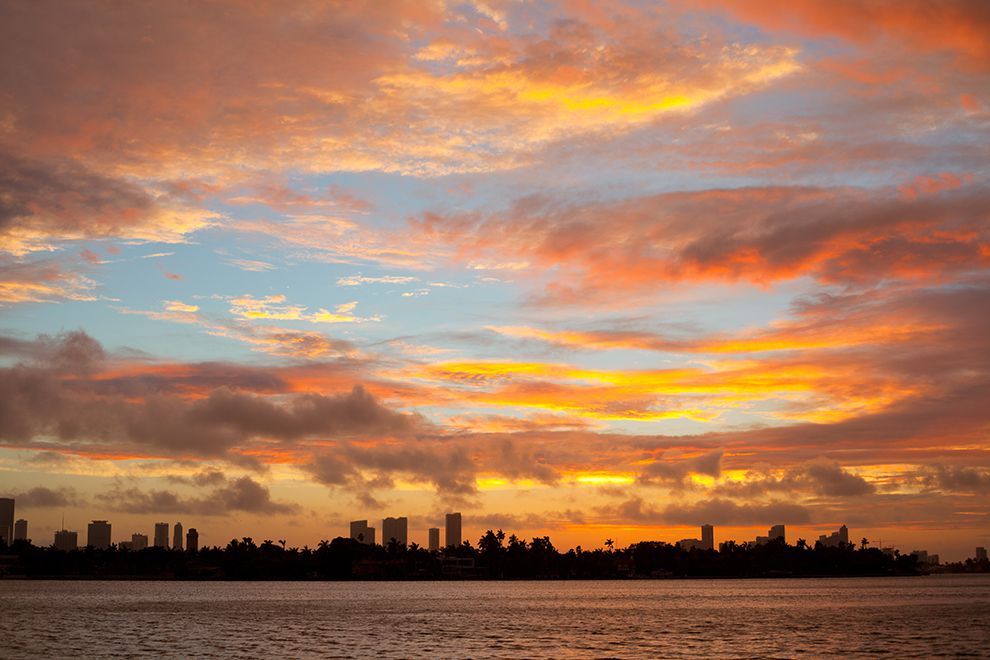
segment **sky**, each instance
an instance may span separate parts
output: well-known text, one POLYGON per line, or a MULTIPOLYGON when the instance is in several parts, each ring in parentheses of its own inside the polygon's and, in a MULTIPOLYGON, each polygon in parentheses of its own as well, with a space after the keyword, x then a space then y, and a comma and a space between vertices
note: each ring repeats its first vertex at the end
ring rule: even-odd
POLYGON ((346 534, 350 520, 408 516, 410 540, 422 544, 447 511, 461 511, 468 540, 494 528, 587 548, 699 536, 698 524, 713 523, 716 541, 750 539, 783 522, 791 543, 849 525, 851 538, 962 560, 990 541, 990 6, 986 2, 907 0, 671 2, 62 2, 0 2, 0 495, 13 497, 34 541, 47 544, 61 524, 83 531, 89 519, 110 519, 115 543, 165 520, 197 528, 204 545, 224 545, 230 538, 281 539, 300 547, 346 534))

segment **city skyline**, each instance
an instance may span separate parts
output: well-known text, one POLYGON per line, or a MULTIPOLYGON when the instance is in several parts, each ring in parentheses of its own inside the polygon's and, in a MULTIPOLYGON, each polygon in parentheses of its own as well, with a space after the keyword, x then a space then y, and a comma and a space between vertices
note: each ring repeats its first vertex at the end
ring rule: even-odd
MULTIPOLYGON (((401 547, 414 546, 439 551, 458 547, 462 541, 472 542, 470 535, 464 535, 461 512, 444 513, 444 541, 440 541, 440 527, 428 527, 424 543, 409 538, 408 516, 382 518, 380 537, 366 519, 349 522, 347 533, 321 538, 321 542, 330 538, 348 538, 367 544, 389 547, 393 539, 401 547)), ((633 543, 666 542, 684 549, 718 550, 720 543, 732 542, 747 547, 762 545, 777 540, 787 543, 786 524, 773 524, 765 535, 757 535, 753 541, 728 537, 717 542, 714 524, 703 523, 698 526, 701 538, 685 538, 674 541, 660 538, 639 539, 633 543)), ((93 546, 98 549, 107 549, 114 544, 133 551, 148 548, 148 536, 135 532, 128 541, 112 542, 111 525, 108 520, 93 520, 88 526, 86 544, 77 547, 93 546)), ((198 529, 190 528, 186 536, 182 537, 183 526, 180 521, 172 525, 172 544, 168 546, 169 523, 154 523, 154 545, 167 549, 180 551, 185 547, 195 550, 200 547, 198 529)), ((821 534, 816 538, 802 538, 800 534, 794 534, 792 545, 839 547, 844 544, 856 546, 857 542, 851 541, 847 525, 843 524, 836 529, 821 534)), ((77 531, 66 529, 63 521, 62 527, 55 532, 52 544, 56 548, 67 550, 72 548, 72 539, 77 538, 77 531)), ((885 544, 882 539, 872 542, 864 536, 859 543, 862 547, 873 546, 887 553, 902 550, 891 543, 885 544)), ((909 553, 905 548, 902 553, 918 555, 924 563, 939 564, 941 555, 924 550, 913 549, 909 553)), ((986 547, 976 546, 973 552, 961 558, 945 559, 951 561, 974 558, 978 561, 986 558, 986 547)), ((8 503, 9 499, 0 501, 4 515, 13 515, 16 501, 8 503)), ((609 548, 614 546, 613 539, 604 539, 598 547, 609 548)), ((310 544, 289 544, 285 538, 278 541, 293 547, 310 547, 310 544)), ((17 523, 26 531, 28 521, 18 518, 17 523)), ((222 547, 226 541, 213 543, 213 547, 222 547)), ((31 540, 25 535, 16 538, 31 540)), ((483 535, 479 528, 477 536, 483 535)))
POLYGON ((961 559, 990 540, 990 133, 990 18, 985 3, 960 0, 737 2, 309 2, 0 2, 0 497, 13 497, 34 538, 53 539, 63 513, 84 542, 90 520, 107 518, 121 541, 137 531, 164 548, 185 543, 185 530, 157 539, 145 520, 195 523, 205 543, 242 535, 307 544, 363 518, 382 541, 382 520, 402 514, 409 539, 448 534, 445 512, 463 512, 465 533, 492 527, 552 537, 568 547, 696 537, 704 520, 738 540, 766 536, 772 522, 809 541, 846 523, 859 537, 961 559))

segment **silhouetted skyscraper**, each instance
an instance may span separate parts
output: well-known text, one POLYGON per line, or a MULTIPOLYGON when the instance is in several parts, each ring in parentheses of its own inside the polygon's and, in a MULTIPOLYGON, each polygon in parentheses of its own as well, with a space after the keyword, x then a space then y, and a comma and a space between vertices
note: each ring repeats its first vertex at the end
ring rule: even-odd
POLYGON ((713 526, 709 524, 701 525, 702 547, 703 549, 712 550, 714 549, 714 545, 713 526))
POLYGON ((190 528, 186 535, 186 550, 193 553, 198 552, 198 533, 196 528, 190 528))
POLYGON ((848 529, 846 525, 842 525, 837 531, 827 535, 820 535, 818 541, 821 544, 826 547, 838 547, 842 544, 848 544, 849 540, 848 529))
POLYGON ((15 502, 13 498, 0 498, 0 538, 8 544, 12 542, 13 538, 14 515, 15 507, 15 502))
POLYGON ((407 546, 408 525, 408 521, 406 517, 401 517, 395 518, 389 517, 382 520, 382 544, 386 546, 394 539, 400 546, 407 546))
POLYGON ((445 546, 447 547, 460 545, 462 541, 462 520, 461 513, 447 513, 445 519, 445 546))
POLYGON ((988 553, 986 547, 977 547, 975 551, 975 557, 976 561, 988 561, 988 553))
POLYGON ((75 550, 78 546, 78 532, 65 530, 55 531, 53 545, 58 550, 70 551, 75 550))
POLYGON ((438 551, 440 548, 440 529, 435 527, 433 528, 429 528, 428 533, 428 549, 431 551, 438 551))
POLYGON ((168 548, 168 542, 169 524, 166 522, 160 522, 155 524, 154 545, 156 547, 168 548))
POLYGON ((87 536, 87 546, 91 546, 96 549, 108 549, 111 544, 111 525, 105 520, 94 520, 88 525, 87 536))
POLYGON ((350 537, 353 539, 365 544, 371 545, 375 545, 375 528, 368 527, 367 520, 360 520, 350 522, 350 537))
POLYGON ((172 549, 178 550, 182 550, 183 546, 183 528, 181 522, 177 522, 174 526, 173 536, 172 549))
POLYGON ((143 550, 148 547, 148 536, 143 534, 133 533, 131 541, 131 550, 136 551, 143 550))
POLYGON ((14 540, 28 540, 28 521, 24 519, 20 519, 15 522, 14 529, 14 540))
POLYGON ((771 527, 768 533, 769 540, 774 540, 778 538, 786 542, 785 533, 785 525, 779 524, 771 527))

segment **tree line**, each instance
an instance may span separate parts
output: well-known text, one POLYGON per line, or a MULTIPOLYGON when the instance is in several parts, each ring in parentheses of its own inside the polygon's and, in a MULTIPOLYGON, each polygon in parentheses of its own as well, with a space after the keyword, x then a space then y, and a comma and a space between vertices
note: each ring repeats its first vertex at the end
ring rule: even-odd
POLYGON ((683 547, 663 542, 643 541, 618 549, 607 539, 604 548, 558 550, 548 536, 526 539, 489 529, 474 546, 469 541, 437 553, 414 544, 406 546, 393 541, 385 545, 367 545, 346 537, 320 541, 316 548, 286 547, 285 541, 265 540, 257 544, 250 536, 231 540, 225 547, 207 547, 194 552, 153 547, 137 551, 112 546, 104 550, 89 547, 66 552, 21 541, 0 548, 0 575, 40 578, 226 579, 245 580, 454 579, 609 579, 642 577, 655 578, 753 578, 760 577, 916 575, 925 570, 912 555, 887 554, 876 548, 843 544, 837 547, 810 546, 802 541, 790 546, 779 539, 757 546, 741 545, 731 541, 721 544, 719 551, 683 547))

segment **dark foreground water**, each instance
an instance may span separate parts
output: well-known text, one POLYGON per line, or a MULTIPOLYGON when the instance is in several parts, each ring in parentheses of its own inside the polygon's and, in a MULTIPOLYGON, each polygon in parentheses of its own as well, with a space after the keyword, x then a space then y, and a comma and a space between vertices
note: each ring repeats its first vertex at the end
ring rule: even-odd
POLYGON ((990 575, 871 579, 540 582, 439 582, 296 583, 0 581, 0 655, 7 657, 111 657, 144 655, 234 657, 480 658, 487 657, 648 657, 653 658, 700 657, 990 657, 990 575))

